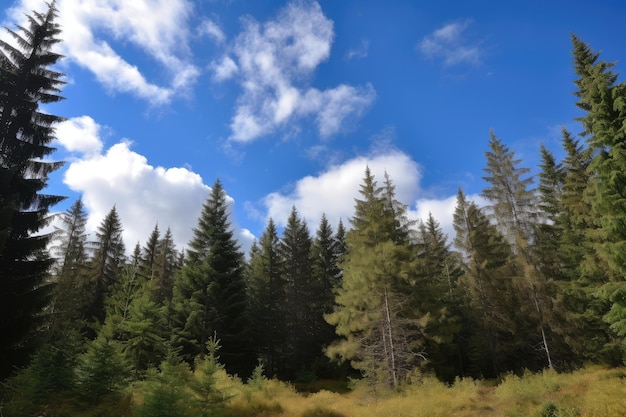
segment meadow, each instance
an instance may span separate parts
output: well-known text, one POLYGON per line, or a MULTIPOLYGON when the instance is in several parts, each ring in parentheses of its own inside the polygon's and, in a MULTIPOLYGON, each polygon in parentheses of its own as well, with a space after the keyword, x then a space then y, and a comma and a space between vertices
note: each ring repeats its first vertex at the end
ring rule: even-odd
MULTIPOLYGON (((291 385, 279 381, 258 378, 245 384, 224 374, 217 385, 226 398, 225 402, 207 414, 229 417, 408 417, 466 417, 481 416, 524 417, 529 416, 552 417, 605 417, 626 415, 626 368, 613 369, 598 367, 590 367, 563 375, 552 370, 539 373, 527 372, 521 376, 507 375, 500 381, 458 379, 453 385, 447 385, 429 376, 418 377, 398 391, 373 388, 357 381, 348 392, 334 392, 323 389, 314 393, 300 393, 291 385)), ((137 394, 134 399, 136 409, 141 410, 141 398, 137 394)))

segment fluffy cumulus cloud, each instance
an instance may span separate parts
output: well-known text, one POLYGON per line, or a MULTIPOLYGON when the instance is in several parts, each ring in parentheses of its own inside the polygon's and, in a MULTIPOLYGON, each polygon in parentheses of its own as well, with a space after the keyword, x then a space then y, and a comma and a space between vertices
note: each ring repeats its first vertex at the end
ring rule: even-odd
MULTIPOLYGON (((175 167, 171 168, 157 167, 150 165, 145 157, 131 150, 131 142, 121 141, 104 152, 94 152, 91 146, 80 147, 74 146, 74 141, 61 138, 62 131, 57 135, 61 144, 70 143, 74 150, 87 148, 88 152, 71 162, 65 174, 64 181, 71 189, 81 194, 89 216, 87 227, 92 235, 111 208, 115 205, 124 227, 124 241, 130 251, 138 241, 144 243, 157 222, 162 233, 170 226, 178 248, 182 249, 192 237, 192 228, 196 226, 202 206, 208 196, 210 189, 198 174, 184 168, 175 167)), ((65 122, 74 138, 80 136, 79 129, 83 128, 85 138, 100 130, 96 122, 85 116, 65 122)), ((248 231, 237 229, 236 233, 243 246, 248 248, 254 237, 248 231)), ((229 204, 234 204, 233 199, 229 197, 229 204)))
POLYGON ((405 202, 414 200, 420 191, 420 183, 421 175, 420 166, 405 153, 398 151, 390 151, 383 154, 358 157, 347 161, 339 165, 332 166, 322 173, 316 176, 308 176, 296 182, 291 193, 286 194, 275 192, 266 196, 263 202, 267 211, 267 217, 272 217, 277 224, 283 227, 294 205, 302 218, 306 219, 311 228, 316 229, 323 212, 332 224, 336 225, 340 219, 348 226, 349 218, 353 215, 354 199, 359 197, 359 191, 364 175, 366 167, 369 167, 379 184, 383 184, 385 172, 389 175, 396 187, 396 193, 398 200, 405 202))
POLYGON ((448 67, 464 63, 476 65, 481 62, 481 51, 478 44, 469 39, 465 32, 468 27, 472 22, 469 18, 462 21, 450 23, 445 25, 426 36, 418 43, 417 48, 425 57, 442 61, 443 65, 448 67))
POLYGON ((90 116, 81 116, 64 121, 56 126, 56 136, 59 143, 68 151, 74 153, 76 152, 88 155, 100 154, 103 145, 100 136, 101 126, 96 123, 90 116))
MULTIPOLYGON (((396 199, 408 206, 407 217, 412 220, 426 220, 431 213, 451 240, 454 236, 453 217, 456 204, 456 195, 428 198, 420 196, 424 193, 421 186, 421 167, 408 155, 396 149, 369 156, 361 156, 333 166, 316 176, 308 176, 297 181, 289 193, 274 192, 266 196, 262 202, 266 211, 265 221, 270 217, 280 226, 284 226, 294 205, 300 216, 307 221, 311 232, 314 233, 319 224, 322 214, 326 215, 331 224, 336 226, 341 219, 346 227, 350 227, 349 220, 354 212, 355 198, 360 198, 359 190, 363 180, 365 169, 369 167, 378 184, 382 186, 386 172, 396 188, 396 199)), ((482 206, 486 204, 484 199, 476 195, 470 195, 466 198, 482 206)))
POLYGON ((275 18, 261 24, 250 17, 244 20, 244 30, 236 38, 223 58, 212 63, 215 81, 223 81, 233 78, 238 82, 243 90, 238 100, 231 123, 231 139, 240 142, 248 142, 269 134, 290 123, 294 123, 306 118, 311 118, 315 121, 320 135, 326 137, 336 134, 345 128, 346 122, 357 118, 365 111, 375 98, 375 91, 371 85, 357 87, 343 84, 323 91, 308 85, 316 68, 330 56, 331 45, 334 37, 333 22, 324 15, 319 3, 288 3, 275 18))
MULTIPOLYGON (((166 104, 177 91, 184 91, 191 86, 199 74, 199 70, 187 59, 188 22, 193 5, 187 0, 57 0, 57 6, 59 13, 58 23, 62 26, 64 42, 60 44, 61 51, 69 60, 91 71, 99 82, 112 92, 129 93, 146 100, 153 105, 166 104), (170 79, 163 83, 148 80, 137 63, 129 62, 109 43, 108 39, 120 40, 124 43, 130 43, 144 52, 165 69, 170 79)), ((24 13, 33 10, 41 10, 42 2, 38 0, 22 0, 11 10, 10 14, 16 22, 22 22, 24 13)))

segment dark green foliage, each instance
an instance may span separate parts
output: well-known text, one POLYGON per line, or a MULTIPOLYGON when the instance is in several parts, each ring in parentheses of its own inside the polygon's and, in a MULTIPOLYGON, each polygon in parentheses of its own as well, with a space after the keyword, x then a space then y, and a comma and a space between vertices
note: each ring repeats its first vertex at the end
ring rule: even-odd
POLYGON ((57 237, 58 245, 53 248, 57 257, 57 265, 54 279, 57 285, 53 294, 52 310, 53 316, 53 330, 64 330, 71 326, 80 330, 83 319, 89 292, 88 270, 86 266, 88 257, 86 247, 87 239, 86 228, 87 216, 81 199, 79 199, 60 217, 61 225, 57 230, 57 237))
POLYGON ((76 372, 77 382, 77 391, 82 400, 89 404, 96 404, 109 397, 116 397, 120 395, 122 389, 130 379, 131 373, 131 367, 122 351, 122 344, 115 340, 112 329, 108 326, 102 328, 96 339, 87 343, 86 352, 78 357, 76 372))
POLYGON ((193 238, 189 244, 188 259, 176 278, 173 303, 177 321, 173 343, 183 348, 183 355, 189 360, 200 354, 206 353, 206 344, 215 332, 222 343, 221 355, 228 372, 245 376, 252 370, 254 363, 248 343, 247 302, 243 256, 235 239, 228 220, 226 192, 218 179, 213 186, 209 197, 203 207, 193 238))
POLYGON ((169 304, 172 298, 175 272, 180 267, 180 263, 178 259, 178 254, 173 240, 173 236, 170 228, 168 228, 164 236, 158 242, 156 248, 156 255, 153 268, 154 274, 153 280, 154 282, 154 301, 160 304, 169 304))
POLYGON ((49 174, 61 167, 62 162, 51 162, 45 159, 55 150, 50 145, 55 133, 53 126, 63 118, 39 110, 40 104, 51 104, 63 99, 59 95, 63 74, 49 69, 62 57, 51 50, 59 41, 60 27, 55 23, 56 9, 53 1, 45 13, 35 12, 27 16, 29 22, 17 31, 6 29, 16 42, 17 47, 0 40, 0 336, 0 380, 10 374, 14 366, 23 365, 37 344, 34 333, 43 318, 42 311, 49 302, 51 288, 44 284, 53 261, 46 250, 51 235, 36 235, 47 223, 50 208, 64 197, 43 194, 49 174))
POLYGON ((285 286, 285 345, 286 351, 282 358, 286 363, 287 374, 282 376, 292 380, 295 376, 297 371, 308 369, 317 355, 320 353, 321 347, 317 342, 316 337, 317 324, 315 306, 315 296, 320 290, 318 283, 314 279, 312 267, 311 250, 312 241, 306 222, 299 218, 297 210, 293 207, 278 247, 281 258, 281 273, 285 286))
POLYGON ((98 228, 96 232, 96 241, 93 243, 94 247, 94 253, 90 267, 90 276, 92 291, 91 297, 88 309, 86 314, 88 319, 95 319, 100 322, 103 322, 105 317, 105 309, 104 302, 112 287, 118 280, 121 270, 125 263, 125 246, 122 237, 123 228, 115 206, 114 206, 103 220, 98 228))
POLYGON ((573 35, 572 40, 574 48, 573 53, 575 71, 578 78, 575 82, 578 89, 575 93, 579 100, 577 104, 585 113, 580 119, 585 130, 584 134, 593 156, 588 168, 593 172, 589 186, 589 193, 594 223, 596 228, 591 236, 598 254, 608 267, 609 275, 615 282, 608 286, 601 292, 612 303, 611 312, 605 317, 619 336, 626 334, 626 326, 622 320, 626 313, 626 309, 621 300, 626 286, 626 216, 626 155, 624 148, 626 141, 626 83, 622 82, 618 83, 618 75, 610 71, 614 64, 599 60, 599 53, 593 52, 589 46, 573 35))
POLYGON ((464 260, 464 273, 458 282, 467 304, 470 331, 465 333, 468 342, 466 347, 469 359, 468 374, 476 376, 495 377, 508 368, 505 358, 508 350, 506 346, 514 337, 513 331, 514 327, 510 313, 512 297, 510 282, 504 278, 510 275, 507 263, 511 255, 510 246, 475 203, 468 201, 459 188, 453 222, 456 233, 454 244, 460 250, 464 260))
POLYGON ((433 370, 440 378, 451 381, 462 372, 463 363, 460 354, 459 338, 462 320, 460 306, 461 297, 458 291, 457 281, 462 272, 459 257, 450 251, 446 236, 430 212, 426 222, 420 222, 416 243, 415 243, 417 266, 414 276, 416 288, 421 289, 413 293, 411 307, 420 312, 420 316, 429 316, 423 333, 427 335, 423 349, 428 353, 428 369, 433 370))
POLYGON ((251 329, 257 348, 257 352, 269 376, 281 375, 285 372, 282 357, 285 351, 286 336, 285 321, 285 284, 282 274, 282 262, 279 252, 279 239, 274 221, 270 219, 266 228, 258 243, 254 244, 251 251, 247 276, 250 306, 251 329))

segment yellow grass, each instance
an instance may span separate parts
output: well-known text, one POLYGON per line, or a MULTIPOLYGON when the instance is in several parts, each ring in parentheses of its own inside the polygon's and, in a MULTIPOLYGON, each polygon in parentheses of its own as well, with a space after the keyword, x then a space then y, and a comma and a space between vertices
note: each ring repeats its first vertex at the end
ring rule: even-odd
POLYGON ((559 417, 605 417, 626 415, 626 369, 614 370, 593 367, 567 374, 559 374, 550 370, 535 374, 528 372, 521 377, 507 376, 498 384, 468 379, 456 381, 451 387, 427 376, 420 382, 404 388, 401 392, 373 392, 365 387, 357 385, 350 393, 340 394, 323 390, 317 393, 307 395, 299 394, 289 385, 275 381, 264 381, 261 387, 244 395, 237 395, 231 399, 225 411, 227 416, 307 417, 426 417, 520 416, 559 417))

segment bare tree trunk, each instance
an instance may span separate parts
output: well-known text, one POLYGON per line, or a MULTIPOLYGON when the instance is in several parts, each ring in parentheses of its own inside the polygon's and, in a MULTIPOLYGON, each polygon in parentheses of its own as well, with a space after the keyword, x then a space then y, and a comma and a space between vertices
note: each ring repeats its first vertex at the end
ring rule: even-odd
POLYGON ((398 380, 395 360, 395 356, 393 336, 391 325, 391 318, 389 302, 389 298, 387 289, 384 289, 383 292, 384 297, 385 317, 389 341, 389 350, 390 372, 392 377, 393 389, 397 388, 398 384, 398 380))

